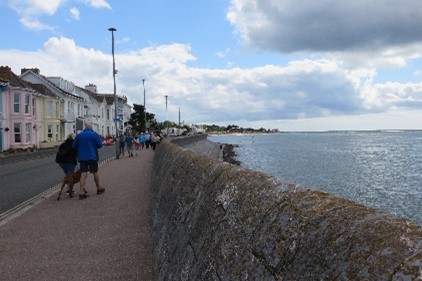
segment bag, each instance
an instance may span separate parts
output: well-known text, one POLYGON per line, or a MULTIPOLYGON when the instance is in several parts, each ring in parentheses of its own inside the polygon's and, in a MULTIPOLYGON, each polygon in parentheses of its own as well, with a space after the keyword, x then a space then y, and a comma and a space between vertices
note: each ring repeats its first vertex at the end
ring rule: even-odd
POLYGON ((57 151, 55 162, 58 163, 64 163, 66 162, 66 158, 69 151, 68 152, 68 148, 64 143, 60 145, 59 148, 58 153, 57 151))

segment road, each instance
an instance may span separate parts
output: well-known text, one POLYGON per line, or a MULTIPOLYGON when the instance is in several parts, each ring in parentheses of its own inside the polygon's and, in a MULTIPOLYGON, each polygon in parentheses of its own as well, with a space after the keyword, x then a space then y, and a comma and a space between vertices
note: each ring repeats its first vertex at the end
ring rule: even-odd
MULTIPOLYGON (((0 159, 0 214, 7 211, 24 202, 55 186, 60 183, 64 175, 62 170, 55 161, 55 149, 48 151, 41 151, 31 154, 23 154, 14 156, 10 156, 0 159)), ((116 153, 115 146, 105 146, 99 150, 100 161, 115 157, 116 153)))

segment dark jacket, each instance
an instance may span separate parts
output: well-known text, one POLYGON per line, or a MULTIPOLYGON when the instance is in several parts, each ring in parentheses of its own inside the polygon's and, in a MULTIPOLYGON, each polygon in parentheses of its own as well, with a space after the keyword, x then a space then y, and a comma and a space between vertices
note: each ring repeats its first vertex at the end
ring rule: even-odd
POLYGON ((56 162, 60 164, 70 164, 77 165, 77 151, 74 149, 72 147, 73 140, 71 139, 66 139, 65 142, 60 145, 59 150, 56 155, 56 162))

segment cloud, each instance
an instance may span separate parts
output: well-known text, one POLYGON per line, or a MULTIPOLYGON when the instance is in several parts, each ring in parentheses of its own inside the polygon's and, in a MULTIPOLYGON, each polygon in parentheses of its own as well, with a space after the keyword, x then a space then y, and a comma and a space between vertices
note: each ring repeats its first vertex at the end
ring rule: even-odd
POLYGON ((102 0, 85 0, 85 3, 90 6, 94 8, 101 9, 105 8, 106 9, 111 9, 111 6, 106 2, 108 1, 102 0))
POLYGON ((73 20, 79 20, 80 18, 80 14, 79 10, 75 7, 72 7, 69 11, 73 20))
POLYGON ((421 57, 422 31, 422 18, 418 16, 422 13, 422 6, 418 1, 410 0, 387 2, 383 0, 368 1, 364 0, 350 1, 324 0, 317 1, 307 0, 298 2, 293 0, 232 0, 227 13, 227 19, 235 28, 245 45, 262 52, 290 53, 321 54, 326 57, 327 53, 348 58, 356 58, 369 64, 396 67, 403 67, 408 59, 421 57))
MULTIPOLYGON (((422 110, 422 83, 393 83, 377 84, 373 82, 376 73, 373 68, 349 69, 340 61, 325 59, 308 59, 292 61, 286 66, 268 65, 246 69, 237 68, 225 69, 190 68, 189 63, 197 59, 191 53, 191 46, 182 44, 169 44, 149 47, 125 53, 116 54, 117 82, 117 92, 128 97, 130 103, 143 104, 143 92, 142 79, 146 79, 145 84, 147 110, 156 114, 159 121, 165 120, 165 95, 168 95, 168 111, 170 120, 177 120, 178 108, 181 107, 182 119, 189 123, 242 124, 241 122, 252 124, 265 124, 289 122, 306 118, 325 120, 330 117, 341 116, 345 119, 364 114, 385 114, 391 111, 422 110)), ((63 37, 51 37, 40 51, 34 52, 11 50, 0 51, 0 61, 5 64, 11 66, 13 71, 19 74, 21 68, 38 67, 45 76, 60 76, 82 87, 90 83, 96 84, 101 93, 113 93, 112 56, 97 50, 80 47, 71 39, 63 37)))
POLYGON ((52 26, 42 23, 38 18, 42 15, 54 15, 59 7, 66 1, 64 0, 9 0, 8 3, 9 7, 15 11, 20 17, 20 21, 23 26, 29 29, 34 30, 47 30, 54 31, 54 28, 52 26))
MULTIPOLYGON (((68 0, 8 0, 8 6, 12 9, 19 15, 21 24, 27 28, 33 30, 47 30, 54 31, 54 28, 51 26, 41 22, 40 18, 45 15, 50 16, 54 16, 60 8, 68 2, 68 0)), ((98 9, 111 9, 111 6, 104 0, 82 0, 85 4, 91 7, 98 9)), ((75 7, 70 9, 71 16, 75 20, 79 20, 79 10, 75 7)))
POLYGON ((226 48, 224 51, 220 51, 216 53, 216 56, 220 58, 225 58, 227 55, 228 54, 230 53, 230 48, 226 48))
POLYGON ((66 2, 66 0, 9 0, 8 2, 10 7, 16 11, 19 14, 23 16, 31 16, 44 14, 51 15, 55 14, 57 10, 62 4, 66 2))
POLYGON ((54 27, 51 26, 43 23, 35 19, 33 19, 28 17, 24 17, 20 19, 21 24, 25 27, 31 30, 45 30, 54 31, 54 27))

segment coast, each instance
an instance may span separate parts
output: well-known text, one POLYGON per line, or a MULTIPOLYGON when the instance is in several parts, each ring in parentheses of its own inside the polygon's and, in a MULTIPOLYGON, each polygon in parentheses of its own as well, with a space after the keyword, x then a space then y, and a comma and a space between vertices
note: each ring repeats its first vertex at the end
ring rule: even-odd
POLYGON ((416 280, 421 277, 422 267, 422 230, 420 226, 351 201, 336 197, 324 192, 317 191, 282 182, 262 173, 233 165, 215 158, 217 149, 221 153, 221 148, 204 141, 207 137, 201 136, 196 138, 165 140, 155 154, 152 183, 153 208, 154 266, 157 280, 343 280, 416 280), (208 153, 215 156, 209 158, 208 153))

